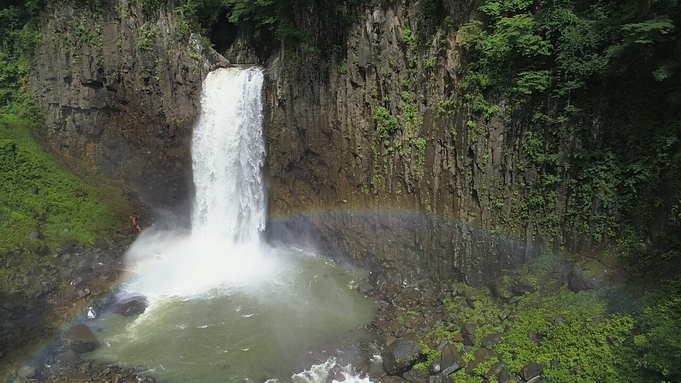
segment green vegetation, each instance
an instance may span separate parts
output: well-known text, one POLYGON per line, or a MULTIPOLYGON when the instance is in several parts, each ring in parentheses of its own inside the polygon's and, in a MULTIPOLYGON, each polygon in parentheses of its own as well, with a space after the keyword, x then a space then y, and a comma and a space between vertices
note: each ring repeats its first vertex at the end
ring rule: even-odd
POLYGON ((154 41, 155 31, 147 26, 145 26, 140 29, 140 34, 138 38, 137 44, 137 48, 143 51, 151 51, 153 42, 154 41))
POLYGON ((519 203, 516 216, 539 221, 544 232, 556 235, 569 226, 594 243, 612 243, 611 238, 621 238, 619 251, 624 251, 639 265, 653 261, 639 251, 654 221, 657 231, 652 240, 657 253, 668 259, 681 254, 679 241, 671 234, 681 229, 679 214, 681 175, 680 137, 681 133, 681 87, 677 71, 681 64, 673 49, 680 33, 681 9, 675 0, 660 1, 650 5, 635 1, 624 2, 552 1, 538 5, 530 1, 485 0, 480 6, 482 20, 469 22, 460 29, 468 56, 464 97, 483 122, 498 114, 498 100, 503 99, 510 104, 509 115, 526 130, 523 142, 526 162, 520 170, 530 169, 536 173, 536 182, 528 186, 529 194, 519 203), (556 215, 559 185, 568 188, 567 210, 560 216, 556 215))
POLYGON ((29 94, 24 90, 24 80, 28 74, 29 66, 29 61, 27 53, 36 48, 42 41, 42 37, 37 28, 37 16, 42 6, 42 1, 27 1, 20 4, 0 7, 0 114, 15 114, 33 121, 37 121, 39 114, 33 104, 29 94))
POLYGON ((13 115, 0 116, 0 230, 3 234, 0 238, 0 253, 18 249, 29 250, 37 250, 45 245, 53 249, 67 246, 75 240, 83 244, 91 244, 96 237, 111 238, 125 234, 128 208, 122 193, 105 187, 95 187, 70 173, 62 166, 33 139, 30 131, 36 128, 25 120, 13 115), (34 239, 28 236, 33 233, 34 239))
MULTIPOLYGON (((0 6, 0 226, 0 254, 16 251, 23 252, 25 262, 14 265, 13 273, 27 272, 22 278, 31 271, 20 269, 34 264, 27 259, 34 257, 33 253, 47 246, 53 250, 69 246, 76 242, 89 246, 97 236, 111 239, 126 234, 129 208, 120 191, 104 186, 93 186, 95 182, 86 181, 75 176, 51 154, 34 140, 34 135, 44 126, 40 113, 32 102, 28 89, 29 54, 41 43, 41 36, 37 29, 37 16, 44 2, 40 1, 26 1, 0 6)), ((76 29, 80 41, 101 48, 101 29, 96 28, 91 31, 80 27, 76 29)))
MULTIPOLYGON (((543 257, 524 271, 512 272, 495 282, 496 295, 492 296, 489 289, 477 289, 458 284, 459 293, 453 297, 445 297, 444 302, 449 318, 436 324, 426 337, 427 360, 414 367, 423 371, 440 355, 436 347, 444 340, 448 340, 463 352, 461 340, 462 324, 474 324, 476 344, 462 355, 465 362, 472 362, 483 338, 493 334, 501 334, 499 342, 485 346, 494 353, 492 359, 478 365, 473 371, 463 369, 451 375, 455 382, 482 382, 499 360, 503 360, 512 375, 518 375, 523 367, 533 361, 547 366, 542 375, 544 379, 551 382, 627 382, 678 381, 680 346, 677 322, 667 318, 680 316, 678 306, 656 304, 643 309, 634 304, 627 292, 616 290, 587 290, 576 293, 569 290, 559 276, 566 272, 554 258, 543 257), (523 294, 510 292, 515 284, 532 287, 523 294)), ((674 283, 650 294, 648 298, 654 301, 662 295, 667 297, 672 289, 678 299, 681 283, 674 283)), ((411 316, 418 315, 424 309, 412 306, 403 316, 405 321, 411 316)), ((491 381, 495 381, 496 374, 492 374, 491 381)))

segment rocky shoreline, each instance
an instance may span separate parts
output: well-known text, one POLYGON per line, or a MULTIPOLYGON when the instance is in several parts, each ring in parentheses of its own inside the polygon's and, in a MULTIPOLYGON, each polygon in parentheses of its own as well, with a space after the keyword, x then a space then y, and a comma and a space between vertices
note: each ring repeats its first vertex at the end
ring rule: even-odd
MULTIPOLYGON (((501 345, 506 338, 518 336, 513 330, 527 306, 522 299, 533 296, 546 297, 562 294, 596 294, 602 287, 596 279, 585 277, 566 265, 562 264, 540 273, 518 270, 494 281, 487 287, 478 290, 456 282, 443 287, 426 280, 410 284, 389 282, 387 276, 375 272, 369 273, 370 288, 363 292, 377 300, 378 308, 374 320, 365 326, 372 338, 353 344, 340 342, 311 354, 311 363, 323 362, 333 356, 338 364, 328 372, 327 382, 349 379, 340 370, 341 365, 353 364, 358 376, 384 382, 418 382, 441 383, 454 376, 459 382, 463 373, 469 382, 540 382, 544 370, 561 370, 560 361, 528 360, 518 369, 518 353, 508 353, 501 345)), ((77 323, 55 338, 56 327, 43 327, 40 339, 50 345, 28 364, 14 366, 4 380, 18 382, 157 382, 154 377, 138 369, 118 366, 114 363, 95 362, 81 358, 80 353, 91 351, 97 346, 96 334, 84 324, 89 307, 95 310, 114 309, 124 315, 137 315, 144 311, 144 303, 141 299, 115 307, 113 300, 100 297, 113 296, 112 292, 125 269, 121 261, 126 245, 120 245, 111 248, 71 253, 73 270, 65 287, 63 283, 44 294, 42 303, 20 302, 3 307, 7 320, 12 326, 3 325, 2 336, 9 339, 26 334, 36 334, 37 325, 29 320, 36 315, 49 315, 53 323, 64 322, 70 313, 80 313, 72 323, 77 323), (8 332, 8 328, 19 328, 18 332, 8 332), (54 341, 46 342, 52 335, 54 341)), ((530 331, 525 334, 528 340, 538 346, 550 336, 551 326, 564 327, 570 319, 558 315, 550 319, 551 323, 544 332, 530 331)), ((622 341, 614 333, 603 340, 607 343, 615 344, 622 341)), ((570 366, 576 375, 580 366, 570 366)))
MULTIPOLYGON (((103 297, 109 296, 119 280, 126 273, 122 258, 132 240, 132 236, 112 244, 103 239, 98 239, 94 247, 86 248, 77 244, 42 256, 51 267, 36 266, 30 275, 26 276, 30 288, 21 287, 2 295, 3 306, 0 310, 0 368, 2 381, 13 381, 16 377, 20 381, 45 381, 52 377, 56 377, 54 368, 45 366, 54 366, 56 362, 71 366, 70 373, 78 373, 83 369, 82 365, 73 365, 74 362, 80 362, 79 358, 66 357, 60 361, 56 358, 63 350, 59 347, 62 326, 79 321, 87 312, 88 308, 103 297)), ((6 257, 18 257, 15 253, 6 257)))

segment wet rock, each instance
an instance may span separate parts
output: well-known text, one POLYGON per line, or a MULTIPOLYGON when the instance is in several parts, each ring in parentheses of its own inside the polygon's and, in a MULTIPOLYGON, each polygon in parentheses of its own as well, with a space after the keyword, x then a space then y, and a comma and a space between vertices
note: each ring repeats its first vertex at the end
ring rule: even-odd
POLYGON ((420 370, 412 369, 404 373, 403 378, 411 382, 425 382, 429 380, 429 375, 427 371, 423 370, 420 370))
POLYGON ((535 362, 531 362, 521 369, 521 376, 526 382, 540 375, 546 366, 543 364, 539 364, 535 362))
POLYGON ((500 333, 495 333, 485 336, 481 341, 482 348, 483 347, 489 347, 498 344, 501 340, 504 334, 500 333))
POLYGON ((423 356, 423 350, 418 338, 412 331, 403 337, 396 340, 385 347, 382 354, 384 368, 389 375, 398 375, 403 373, 411 368, 415 364, 421 360, 423 356))
POLYGON ((77 353, 73 350, 72 349, 68 349, 67 351, 60 353, 55 356, 55 361, 59 363, 66 364, 67 364, 71 363, 80 359, 80 358, 77 353))
POLYGON ((21 378, 28 379, 32 378, 36 376, 36 368, 32 366, 27 365, 20 368, 18 372, 18 376, 21 378))
POLYGON ((346 379, 345 375, 341 372, 341 367, 337 364, 332 367, 332 368, 329 372, 326 378, 325 383, 330 383, 334 381, 342 382, 346 380, 346 379))
POLYGON ((388 375, 390 376, 385 376, 381 381, 384 383, 407 383, 408 381, 398 376, 392 376, 388 375))
POLYGON ((88 374, 75 372, 77 373, 68 373, 66 376, 69 381, 78 382, 87 382, 91 381, 91 377, 88 374))
POLYGON ((72 327, 62 335, 62 339, 67 347, 77 353, 82 353, 92 351, 97 347, 97 341, 94 334, 89 327, 83 324, 79 324, 72 327))
POLYGON ((113 312, 126 316, 136 316, 144 313, 148 306, 148 302, 145 296, 138 295, 127 297, 120 300, 115 303, 112 308, 113 312))
POLYGON ((459 370, 463 368, 465 364, 456 347, 450 344, 449 344, 442 350, 442 354, 440 360, 440 366, 442 375, 446 376, 459 370))

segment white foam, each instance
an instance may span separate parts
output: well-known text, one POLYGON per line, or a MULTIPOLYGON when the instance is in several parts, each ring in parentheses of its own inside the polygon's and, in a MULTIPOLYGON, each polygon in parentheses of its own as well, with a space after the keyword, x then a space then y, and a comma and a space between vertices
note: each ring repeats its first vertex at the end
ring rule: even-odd
POLYGON ((193 134, 192 153, 196 200, 193 212, 191 232, 150 231, 141 235, 131 248, 126 257, 138 279, 129 283, 128 289, 143 294, 153 303, 166 297, 185 298, 227 291, 231 288, 246 288, 273 279, 283 268, 274 252, 262 244, 260 238, 266 219, 266 205, 261 170, 266 155, 262 130, 262 111, 261 90, 264 78, 261 70, 252 68, 248 69, 228 68, 210 72, 203 84, 201 115, 193 134))
MULTIPOLYGON (((334 367, 337 366, 337 361, 335 358, 330 358, 325 362, 320 364, 312 365, 310 369, 293 375, 291 378, 294 383, 323 383, 327 382, 327 378, 334 367)), ((368 376, 362 377, 357 373, 356 374, 352 365, 348 365, 344 366, 338 366, 340 368, 340 372, 345 379, 343 382, 350 383, 370 383, 371 381, 368 376)), ((334 379, 330 382, 340 382, 334 379)))

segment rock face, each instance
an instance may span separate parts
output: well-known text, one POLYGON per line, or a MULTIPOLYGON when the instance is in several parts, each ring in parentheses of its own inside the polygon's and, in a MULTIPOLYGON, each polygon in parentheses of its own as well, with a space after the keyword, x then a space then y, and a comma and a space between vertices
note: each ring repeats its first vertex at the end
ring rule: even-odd
MULTIPOLYGON (((286 239, 289 233, 308 232, 324 253, 348 259, 372 269, 388 269, 393 279, 454 278, 477 286, 536 256, 546 240, 531 220, 519 220, 521 204, 516 202, 528 194, 534 173, 532 169, 518 170, 526 160, 519 149, 525 133, 502 120, 478 121, 470 115, 470 105, 462 105, 457 96, 462 58, 458 27, 471 18, 474 2, 445 2, 445 11, 452 23, 429 29, 420 15, 422 2, 369 2, 352 17, 355 22, 348 27, 345 41, 326 57, 310 65, 289 63, 284 55, 271 58, 264 97, 270 192, 271 238, 286 239), (497 234, 503 227, 505 235, 497 234)), ((500 115, 506 113, 502 102, 500 115)))
POLYGON ((43 42, 34 54, 30 81, 33 97, 45 115, 47 128, 44 135, 55 151, 67 159, 76 158, 85 162, 89 167, 138 191, 142 200, 153 205, 173 205, 189 196, 191 180, 190 140, 192 126, 200 106, 201 83, 211 64, 225 59, 202 47, 198 36, 191 37, 179 35, 176 16, 172 9, 163 9, 152 15, 145 14, 139 3, 121 0, 112 2, 95 17, 68 4, 56 3, 45 11, 41 28, 43 42))
MULTIPOLYGON (((542 249, 563 247, 573 250, 583 245, 576 230, 583 222, 565 222, 568 195, 564 178, 570 153, 560 153, 553 171, 558 179, 551 219, 563 227, 545 231, 546 215, 533 210, 528 202, 537 190, 537 173, 523 148, 531 138, 521 122, 494 117, 484 121, 471 112, 473 107, 460 96, 460 72, 464 64, 459 27, 474 17, 474 1, 445 1, 437 16, 448 15, 448 20, 433 24, 423 17, 423 1, 367 1, 352 9, 343 23, 303 12, 296 22, 315 40, 322 56, 297 57, 268 43, 265 50, 238 39, 227 52, 235 63, 267 63, 263 98, 271 223, 267 226, 269 239, 315 243, 322 253, 385 273, 393 281, 455 279, 479 286, 538 255, 542 249)), ((180 35, 175 12, 166 7, 147 15, 139 3, 116 0, 98 16, 85 16, 67 4, 47 9, 42 22, 43 43, 36 52, 31 73, 32 94, 47 118, 46 138, 63 157, 83 160, 92 168, 137 190, 142 200, 153 205, 174 205, 190 195, 190 136, 199 109, 201 82, 210 69, 224 64, 226 59, 201 45, 199 36, 180 35)), ((498 101, 499 116, 512 115, 502 100, 498 101)))

